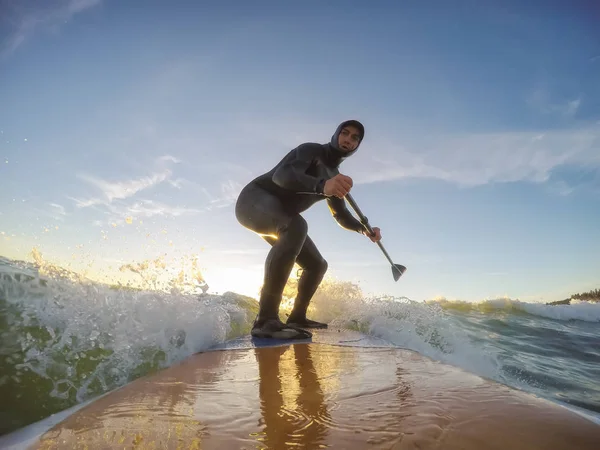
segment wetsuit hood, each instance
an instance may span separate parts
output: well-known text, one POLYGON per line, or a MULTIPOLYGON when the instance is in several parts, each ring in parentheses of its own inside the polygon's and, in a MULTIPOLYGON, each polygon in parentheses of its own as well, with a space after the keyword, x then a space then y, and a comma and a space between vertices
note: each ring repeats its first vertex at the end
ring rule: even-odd
POLYGON ((348 120, 341 123, 337 128, 331 139, 330 143, 328 144, 329 150, 330 162, 337 167, 342 161, 357 152, 361 142, 364 138, 365 132, 364 126, 358 120, 348 120), (338 145, 338 141, 339 135, 345 126, 354 126, 359 129, 360 139, 358 146, 353 151, 347 152, 340 149, 338 145))

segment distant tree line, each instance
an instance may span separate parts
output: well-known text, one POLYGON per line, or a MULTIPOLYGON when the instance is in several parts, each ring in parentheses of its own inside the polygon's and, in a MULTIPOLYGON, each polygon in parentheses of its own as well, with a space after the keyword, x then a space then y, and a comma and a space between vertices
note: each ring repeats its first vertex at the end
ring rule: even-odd
POLYGON ((600 289, 596 289, 586 292, 582 293, 578 293, 571 296, 571 299, 583 300, 590 301, 600 301, 600 289))
POLYGON ((568 299, 547 303, 547 305, 569 305, 572 300, 580 300, 585 301, 600 302, 600 289, 596 289, 587 292, 574 294, 568 299))

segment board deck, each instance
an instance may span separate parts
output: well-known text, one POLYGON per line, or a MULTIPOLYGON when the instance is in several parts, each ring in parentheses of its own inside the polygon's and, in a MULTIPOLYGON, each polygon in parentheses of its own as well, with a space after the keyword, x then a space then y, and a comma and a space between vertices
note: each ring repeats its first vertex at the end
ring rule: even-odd
POLYGON ((411 351, 398 348, 383 340, 346 330, 315 330, 312 339, 301 341, 282 341, 244 337, 221 344, 152 375, 141 378, 50 420, 43 421, 0 440, 0 448, 60 449, 65 448, 168 448, 242 449, 323 448, 360 449, 369 448, 428 449, 596 449, 600 438, 600 426, 556 404, 487 380, 455 367, 436 362, 411 351))
POLYGON ((317 329, 311 330, 312 338, 292 341, 288 340, 264 338, 255 338, 248 335, 235 339, 230 340, 218 345, 212 347, 210 351, 221 350, 246 349, 253 348, 277 346, 285 346, 296 343, 325 344, 343 346, 376 347, 396 347, 395 345, 383 339, 351 330, 334 328, 332 329, 317 329))

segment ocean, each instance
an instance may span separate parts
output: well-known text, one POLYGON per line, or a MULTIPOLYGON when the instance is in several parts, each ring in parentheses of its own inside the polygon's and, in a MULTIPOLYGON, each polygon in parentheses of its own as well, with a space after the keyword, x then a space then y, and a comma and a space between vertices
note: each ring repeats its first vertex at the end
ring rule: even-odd
MULTIPOLYGON (((5 434, 167 366, 225 340, 248 333, 258 307, 255 299, 231 292, 220 295, 175 288, 137 290, 92 282, 68 271, 0 258, 0 399, 0 434, 5 434)), ((331 327, 348 328, 386 339, 397 345, 524 391, 530 392, 575 410, 600 423, 600 303, 577 302, 553 306, 508 299, 487 300, 476 303, 449 301, 417 302, 407 298, 382 297, 365 298, 357 285, 326 279, 315 296, 310 311, 314 319, 330 322, 331 327)))

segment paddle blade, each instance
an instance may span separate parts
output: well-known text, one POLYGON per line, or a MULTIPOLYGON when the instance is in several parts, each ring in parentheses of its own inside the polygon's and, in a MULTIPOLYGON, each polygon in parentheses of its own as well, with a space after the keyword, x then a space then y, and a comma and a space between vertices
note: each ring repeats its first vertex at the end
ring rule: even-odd
POLYGON ((394 264, 393 266, 392 264, 392 271, 394 279, 394 281, 398 281, 398 280, 406 270, 406 267, 402 265, 398 264, 394 264))

